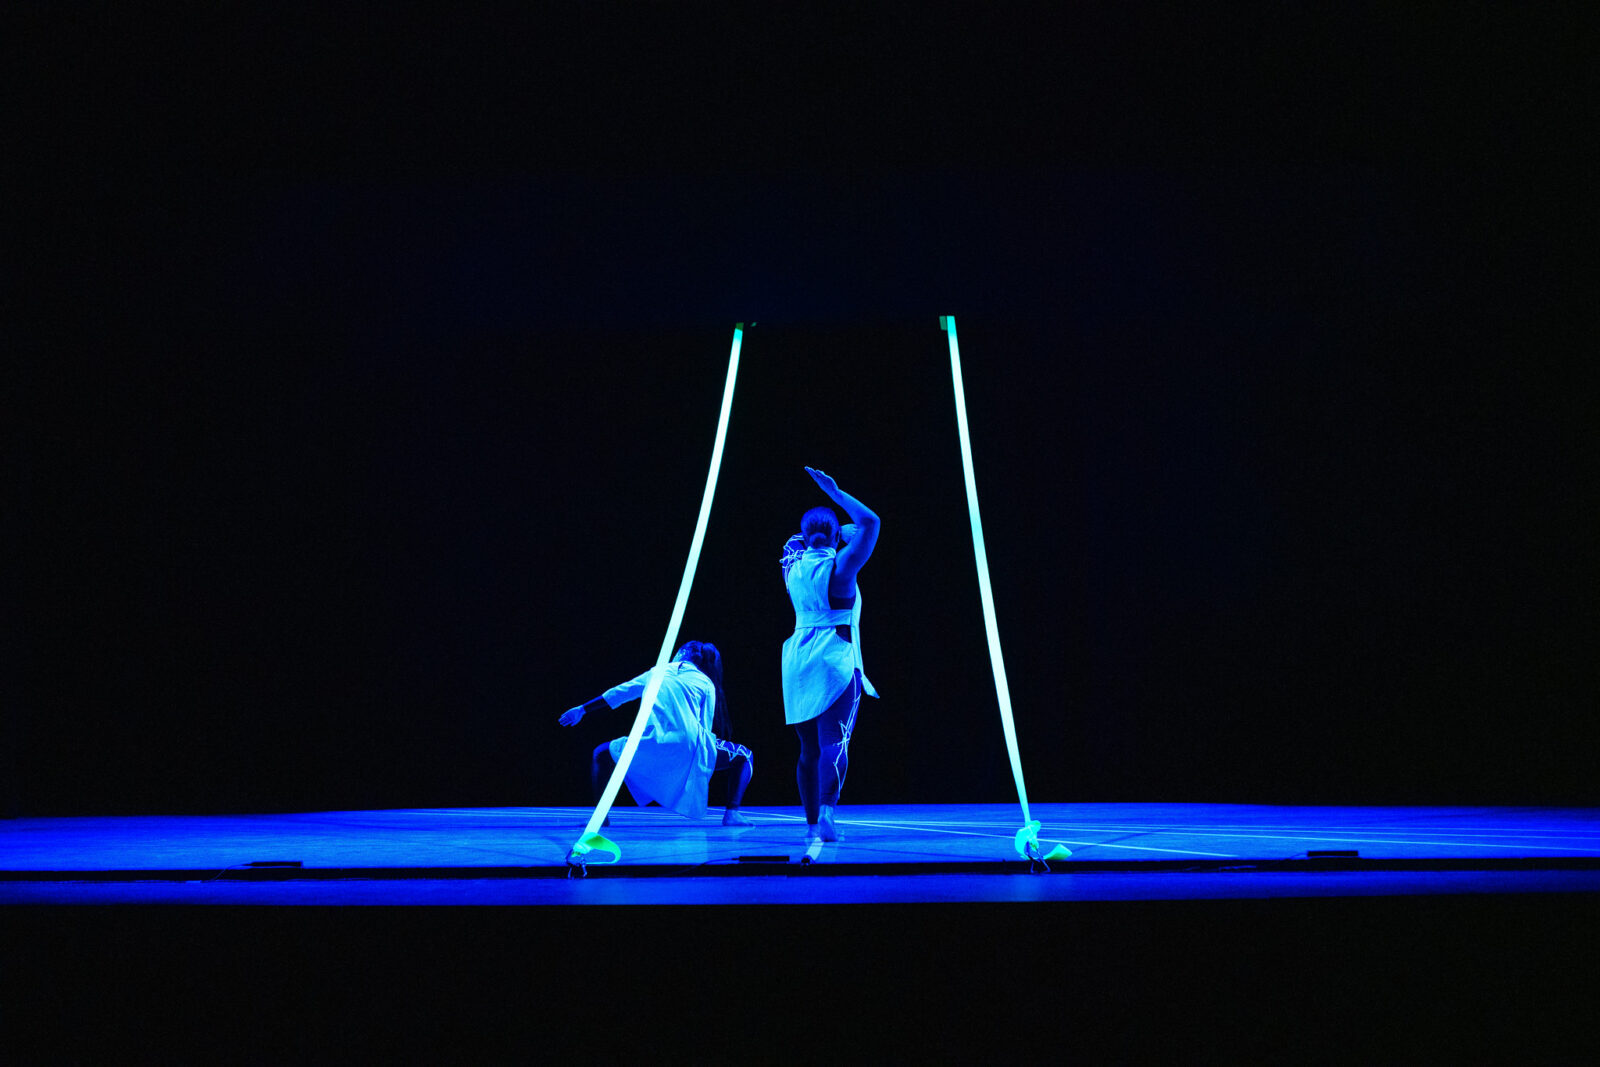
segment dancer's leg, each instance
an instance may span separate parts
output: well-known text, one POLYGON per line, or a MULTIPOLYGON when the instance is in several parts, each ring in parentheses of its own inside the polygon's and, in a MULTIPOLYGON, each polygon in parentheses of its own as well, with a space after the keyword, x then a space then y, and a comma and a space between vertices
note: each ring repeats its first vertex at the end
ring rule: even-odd
POLYGON ((818 719, 813 719, 795 725, 801 747, 797 767, 797 782, 808 825, 815 826, 818 820, 818 766, 821 753, 817 729, 818 719))
POLYGON ((820 751, 818 773, 819 832, 825 841, 839 840, 833 817, 848 767, 848 747, 861 697, 860 675, 857 671, 846 689, 828 710, 816 720, 820 751))
MULTIPOLYGON (((610 754, 610 742, 598 746, 593 750, 591 762, 591 782, 593 801, 597 806, 606 783, 615 767, 615 763, 610 754)), ((609 814, 601 825, 610 826, 609 814)))
POLYGON ((717 762, 714 772, 726 770, 728 774, 726 786, 727 792, 723 825, 750 825, 750 820, 739 811, 744 794, 753 774, 753 756, 749 749, 726 741, 719 740, 717 762))

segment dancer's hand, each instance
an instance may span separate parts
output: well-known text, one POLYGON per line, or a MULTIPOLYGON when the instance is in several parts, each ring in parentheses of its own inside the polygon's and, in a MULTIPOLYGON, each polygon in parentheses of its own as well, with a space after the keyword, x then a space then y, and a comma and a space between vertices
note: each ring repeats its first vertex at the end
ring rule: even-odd
POLYGON ((573 726, 578 724, 583 718, 585 713, 582 706, 578 706, 570 709, 561 715, 558 720, 559 724, 565 726, 573 726))
POLYGON ((851 542, 858 536, 860 528, 856 523, 847 523, 840 527, 839 536, 841 545, 845 545, 851 542))
POLYGON ((837 491, 838 487, 835 480, 820 470, 806 467, 807 472, 816 482, 823 491, 831 496, 837 491))

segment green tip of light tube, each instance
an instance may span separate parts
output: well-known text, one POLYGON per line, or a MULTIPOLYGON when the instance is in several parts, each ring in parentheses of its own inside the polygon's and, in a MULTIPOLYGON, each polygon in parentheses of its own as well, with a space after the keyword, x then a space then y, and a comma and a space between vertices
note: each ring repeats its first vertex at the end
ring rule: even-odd
POLYGON ((620 858, 620 847, 599 833, 587 833, 572 848, 569 861, 574 860, 599 863, 617 863, 620 858))

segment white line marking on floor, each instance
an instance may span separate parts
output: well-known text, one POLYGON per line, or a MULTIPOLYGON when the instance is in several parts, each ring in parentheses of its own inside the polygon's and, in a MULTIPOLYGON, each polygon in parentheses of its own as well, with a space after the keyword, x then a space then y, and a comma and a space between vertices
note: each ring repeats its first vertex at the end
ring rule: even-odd
MULTIPOLYGON (((981 834, 962 831, 945 830, 900 823, 882 823, 863 820, 852 820, 847 824, 841 820, 840 825, 863 826, 872 826, 880 828, 910 830, 966 836, 972 836, 1009 841, 1014 841, 1014 835, 981 834)), ((1069 841, 1065 843, 1099 847, 1208 856, 1223 858, 1241 858, 1235 855, 1184 849, 1170 849, 1147 846, 1120 845, 1090 841, 1069 841)))
POLYGON ((1139 832, 1166 836, 1209 837, 1250 840, 1292 840, 1322 842, 1363 843, 1378 845, 1401 844, 1510 849, 1522 848, 1561 852, 1592 852, 1600 855, 1600 849, 1566 848, 1515 843, 1507 844, 1494 844, 1458 841, 1430 841, 1407 839, 1376 839, 1369 837, 1338 837, 1312 831, 1294 835, 1276 835, 1249 833, 1220 834, 1183 830, 1159 831, 1118 828, 1073 826, 1065 828, 1079 832, 1139 832))

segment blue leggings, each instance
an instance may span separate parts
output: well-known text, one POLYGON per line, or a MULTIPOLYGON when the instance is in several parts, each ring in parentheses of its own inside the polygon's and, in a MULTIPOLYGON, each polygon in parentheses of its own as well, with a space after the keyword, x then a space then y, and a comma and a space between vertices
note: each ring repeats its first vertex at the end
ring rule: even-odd
POLYGON ((848 747, 862 693, 860 672, 856 671, 844 692, 821 715, 795 725, 801 746, 797 770, 797 780, 808 824, 817 824, 819 805, 836 806, 848 768, 848 747))

